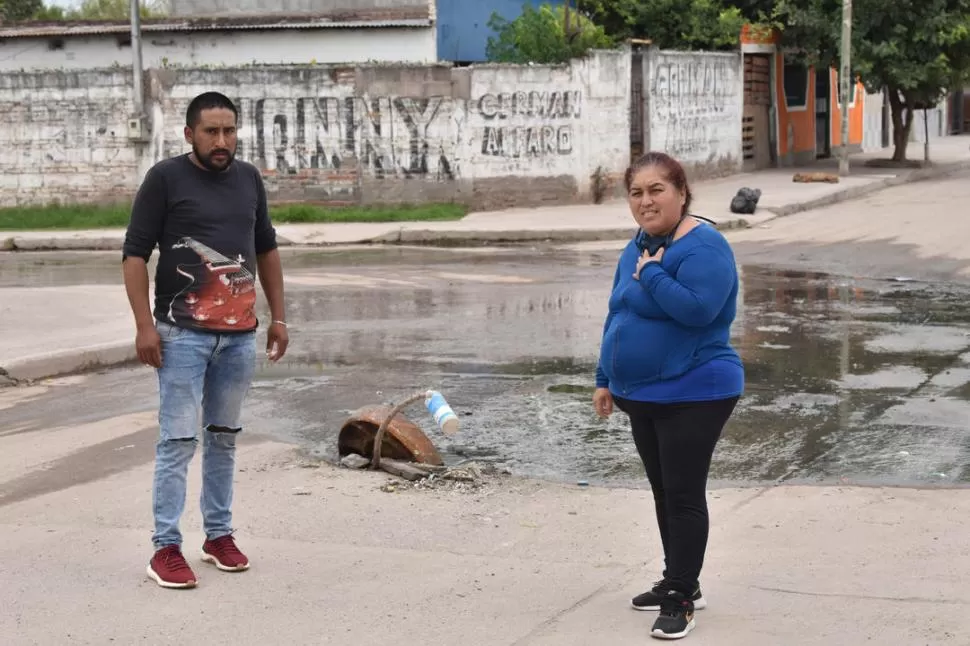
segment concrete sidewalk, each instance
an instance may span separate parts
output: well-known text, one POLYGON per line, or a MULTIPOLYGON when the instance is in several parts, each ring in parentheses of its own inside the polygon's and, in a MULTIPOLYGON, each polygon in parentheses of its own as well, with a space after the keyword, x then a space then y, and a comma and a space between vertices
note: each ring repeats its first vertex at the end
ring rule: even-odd
MULTIPOLYGON (((417 489, 406 484, 387 489, 388 475, 301 462, 286 445, 245 441, 238 452, 234 515, 237 541, 254 563, 249 572, 226 574, 199 562, 198 458, 190 472, 184 550, 201 583, 192 591, 163 590, 145 578, 150 553, 153 418, 145 414, 107 419, 83 427, 42 429, 0 439, 0 502, 4 540, 0 545, 0 629, 6 645, 63 644, 364 645, 414 643, 426 646, 638 646, 655 642, 647 635, 657 613, 632 611, 629 600, 661 576, 662 558, 649 490, 591 488, 491 476, 479 490, 417 489), (84 458, 89 466, 108 460, 111 467, 66 468, 84 458)), ((683 643, 699 646, 961 645, 970 643, 969 491, 793 486, 710 491, 712 530, 701 583, 709 606, 697 613, 697 627, 683 643)))
MULTIPOLYGON (((600 205, 589 204, 512 209, 502 211, 473 213, 458 221, 445 222, 295 224, 277 224, 281 245, 315 246, 352 244, 470 244, 539 241, 574 242, 621 239, 631 236, 633 224, 625 201, 616 200, 600 205)), ((774 218, 858 198, 891 186, 940 177, 970 168, 970 136, 953 136, 933 142, 931 166, 921 169, 886 169, 865 167, 865 161, 890 157, 891 150, 852 156, 850 176, 837 183, 793 183, 794 172, 823 170, 833 172, 837 170, 837 160, 823 160, 809 167, 766 170, 695 183, 693 212, 715 221, 723 229, 756 226, 774 218), (756 215, 740 216, 731 212, 728 205, 740 187, 758 188, 763 192, 756 215)), ((0 250, 119 250, 124 237, 124 231, 119 229, 97 230, 0 232, 0 250)), ((909 152, 917 152, 915 143, 909 152)))

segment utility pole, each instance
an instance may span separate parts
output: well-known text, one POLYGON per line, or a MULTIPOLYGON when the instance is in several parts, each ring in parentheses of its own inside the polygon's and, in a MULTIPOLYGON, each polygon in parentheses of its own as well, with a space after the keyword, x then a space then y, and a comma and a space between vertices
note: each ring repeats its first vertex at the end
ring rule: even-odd
POLYGON ((566 0, 564 4, 564 31, 567 43, 570 42, 570 0, 566 0))
POLYGON ((839 175, 844 177, 849 175, 849 116, 850 94, 852 85, 851 70, 851 38, 852 16, 852 0, 842 0, 842 25, 840 67, 841 115, 841 152, 839 162, 839 175))
POLYGON ((141 29, 139 0, 130 0, 131 45, 133 56, 133 98, 136 116, 141 117, 144 113, 144 96, 141 29))

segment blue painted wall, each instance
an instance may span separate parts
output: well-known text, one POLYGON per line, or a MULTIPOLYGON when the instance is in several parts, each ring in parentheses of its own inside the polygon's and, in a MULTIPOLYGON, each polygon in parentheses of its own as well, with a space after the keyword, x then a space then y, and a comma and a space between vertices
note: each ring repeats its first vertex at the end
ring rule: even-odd
POLYGON ((489 37, 494 37, 495 33, 488 27, 488 22, 493 12, 497 12, 508 20, 512 20, 521 15, 523 4, 530 4, 537 7, 545 3, 556 5, 562 4, 561 0, 437 0, 437 44, 439 60, 457 62, 486 62, 486 47, 489 37))

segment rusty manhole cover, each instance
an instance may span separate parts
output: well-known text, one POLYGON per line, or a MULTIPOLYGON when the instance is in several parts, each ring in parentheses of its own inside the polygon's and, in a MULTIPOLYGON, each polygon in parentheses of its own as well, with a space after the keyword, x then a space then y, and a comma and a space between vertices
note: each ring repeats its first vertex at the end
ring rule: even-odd
MULTIPOLYGON (((389 423, 384 436, 381 449, 381 457, 439 466, 443 465, 443 460, 433 444, 420 428, 399 413, 389 423)), ((373 454, 374 442, 377 431, 393 407, 383 405, 364 407, 355 411, 342 426, 338 438, 338 451, 340 458, 352 453, 370 458, 373 454)))

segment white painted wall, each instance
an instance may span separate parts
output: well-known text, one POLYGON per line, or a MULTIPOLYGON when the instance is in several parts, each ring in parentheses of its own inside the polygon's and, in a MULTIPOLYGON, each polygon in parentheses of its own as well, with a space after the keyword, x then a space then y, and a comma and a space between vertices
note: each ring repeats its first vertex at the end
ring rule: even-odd
MULTIPOLYGON (((948 118, 948 104, 946 100, 941 100, 937 107, 928 111, 913 111, 913 122, 909 142, 923 144, 926 140, 926 130, 928 125, 930 141, 948 136, 947 122, 948 118), (924 113, 928 122, 924 124, 924 113)), ((881 143, 883 92, 873 94, 867 93, 865 98, 863 142, 863 152, 869 152, 883 150, 881 143)), ((893 129, 891 118, 887 118, 889 149, 893 147, 893 129)), ((908 156, 912 158, 912 153, 908 151, 908 156)))
MULTIPOLYGON (((143 64, 146 69, 169 66, 211 66, 228 67, 253 64, 360 63, 379 61, 417 63, 431 63, 437 60, 436 32, 430 28, 314 29, 221 32, 145 33, 142 48, 143 64)), ((43 69, 89 70, 115 66, 130 67, 132 63, 131 46, 118 46, 117 35, 106 35, 64 38, 64 49, 50 50, 50 38, 0 39, 0 72, 43 69)))
MULTIPOLYGON (((186 150, 181 134, 184 110, 192 97, 206 89, 217 89, 240 101, 244 157, 271 172, 290 174, 321 169, 329 171, 332 183, 348 184, 336 193, 346 194, 353 179, 338 171, 357 161, 362 175, 373 178, 420 178, 438 182, 459 181, 469 184, 482 179, 571 178, 578 193, 589 191, 590 177, 601 165, 606 174, 621 175, 629 153, 629 54, 621 52, 597 52, 594 56, 562 66, 482 66, 454 72, 470 74, 468 97, 452 96, 452 82, 439 83, 437 90, 422 90, 416 79, 401 77, 413 92, 387 95, 380 87, 364 88, 351 76, 334 81, 328 69, 296 76, 280 72, 269 82, 259 73, 251 78, 232 72, 197 73, 191 83, 177 85, 166 94, 161 155, 168 156, 186 150)), ((333 193, 321 193, 322 198, 338 197, 333 193)))
POLYGON ((649 89, 645 93, 649 149, 668 153, 686 165, 694 166, 696 171, 705 174, 722 174, 741 171, 742 163, 743 73, 741 53, 678 52, 651 50, 646 55, 644 87, 649 89))
POLYGON ((398 9, 404 7, 420 7, 435 6, 434 0, 278 0, 272 4, 256 0, 167 0, 169 15, 187 16, 286 15, 315 15, 337 11, 388 9, 398 9))
MULTIPOLYGON (((156 103, 154 161, 190 151, 183 136, 185 110, 193 97, 206 90, 220 91, 231 97, 240 109, 240 157, 262 168, 270 185, 290 184, 294 199, 307 192, 299 177, 315 177, 317 186, 310 191, 314 200, 356 200, 359 175, 376 178, 403 178, 410 175, 445 180, 455 176, 459 163, 458 132, 453 112, 464 107, 449 96, 412 97, 359 88, 353 68, 336 74, 332 68, 266 68, 241 70, 167 70, 151 75, 156 103)), ((423 75, 426 68, 417 68, 411 73, 423 75)), ((415 83, 413 88, 420 91, 423 85, 415 83)))
POLYGON ((116 198, 135 189, 145 168, 161 159, 190 150, 183 140, 184 114, 190 100, 203 91, 218 90, 232 98, 240 108, 240 157, 261 167, 275 199, 354 201, 461 199, 488 204, 587 200, 591 176, 601 165, 606 176, 620 177, 629 158, 629 52, 597 52, 593 57, 563 66, 487 66, 454 70, 441 66, 336 68, 327 66, 272 66, 206 69, 171 68, 148 71, 149 99, 146 108, 153 120, 150 144, 131 144, 124 138, 130 109, 130 72, 118 70, 0 74, 0 178, 0 204, 38 203, 55 199, 84 201, 116 198))
POLYGON ((877 93, 866 93, 864 99, 863 134, 862 148, 864 152, 873 152, 883 150, 882 141, 884 95, 881 91, 877 93))
POLYGON ((573 176, 581 193, 588 190, 591 175, 600 165, 608 173, 622 174, 629 156, 630 138, 630 76, 631 62, 629 52, 597 52, 592 58, 572 62, 570 66, 485 66, 472 68, 471 95, 464 123, 458 123, 461 156, 470 161, 462 166, 469 178, 489 178, 523 176, 573 176))
POLYGON ((913 125, 911 130, 910 141, 921 143, 925 143, 926 139, 926 130, 928 129, 930 143, 935 139, 948 136, 947 119, 947 101, 943 98, 936 108, 926 111, 914 111, 913 118, 913 125), (924 123, 924 114, 926 119, 926 123, 924 123))
POLYGON ((0 207, 26 203, 43 204, 58 201, 72 202, 109 201, 128 196, 138 175, 140 152, 127 141, 127 119, 133 108, 130 71, 119 70, 78 73, 19 74, 0 74, 0 207))

